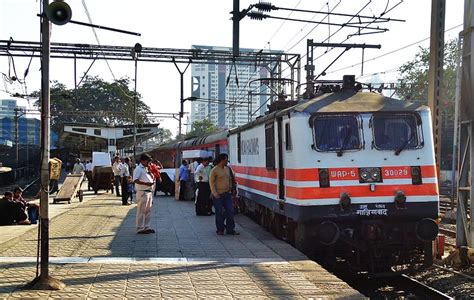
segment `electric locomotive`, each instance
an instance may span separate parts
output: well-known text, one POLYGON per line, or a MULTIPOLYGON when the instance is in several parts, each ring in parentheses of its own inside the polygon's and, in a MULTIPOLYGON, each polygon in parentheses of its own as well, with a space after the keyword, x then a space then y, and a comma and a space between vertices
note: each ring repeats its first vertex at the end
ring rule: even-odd
POLYGON ((278 236, 289 241, 305 253, 321 257, 326 262, 345 261, 352 270, 380 274, 394 270, 398 271, 430 265, 432 261, 431 245, 438 233, 437 225, 439 196, 433 144, 430 110, 424 105, 397 100, 372 92, 361 92, 352 77, 345 77, 341 88, 285 109, 272 112, 250 123, 230 131, 228 139, 230 160, 238 182, 238 190, 243 202, 243 209, 254 216, 265 227, 278 236))
POLYGON ((353 76, 347 76, 341 86, 321 87, 320 91, 331 90, 307 101, 291 102, 275 103, 268 114, 240 127, 208 136, 170 144, 155 149, 151 154, 160 156, 170 154, 178 167, 183 150, 200 149, 228 153, 238 184, 241 210, 277 236, 291 243, 306 254, 319 257, 324 262, 330 264, 343 261, 352 271, 379 274, 432 265, 432 242, 438 234, 437 224, 439 199, 430 111, 427 106, 393 99, 378 93, 361 91, 353 76))

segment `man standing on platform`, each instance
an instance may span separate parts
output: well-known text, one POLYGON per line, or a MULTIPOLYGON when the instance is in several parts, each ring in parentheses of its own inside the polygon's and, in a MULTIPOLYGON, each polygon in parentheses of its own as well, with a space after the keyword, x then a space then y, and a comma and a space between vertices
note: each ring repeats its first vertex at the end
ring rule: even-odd
POLYGON ((120 170, 121 166, 120 157, 115 155, 113 165, 112 164, 112 169, 114 176, 114 182, 116 194, 117 198, 118 197, 122 196, 120 195, 119 186, 121 185, 121 181, 120 170))
POLYGON ((155 233, 155 230, 150 228, 151 218, 151 212, 153 197, 153 192, 154 178, 148 169, 149 162, 151 161, 151 157, 146 154, 142 154, 140 158, 140 163, 135 169, 133 175, 133 182, 135 183, 136 197, 137 207, 136 224, 137 234, 144 234, 155 233))
POLYGON ((228 154, 222 153, 216 158, 216 165, 212 170, 209 178, 212 197, 213 197, 213 202, 215 209, 216 225, 217 229, 216 233, 223 236, 225 228, 227 234, 232 235, 239 235, 239 232, 235 231, 234 212, 234 208, 231 194, 233 183, 230 169, 227 165, 228 161, 228 154))
POLYGON ((188 170, 187 166, 188 164, 186 160, 182 160, 182 163, 179 169, 180 190, 179 195, 179 200, 183 200, 181 201, 187 200, 185 199, 186 189, 186 183, 188 179, 188 170))
POLYGON ((122 198, 122 205, 128 205, 132 204, 128 201, 129 195, 128 186, 129 182, 128 182, 130 174, 129 165, 130 161, 128 157, 126 157, 121 165, 121 170, 120 168, 121 174, 120 172, 121 176, 122 198))
POLYGON ((212 203, 210 197, 209 174, 207 166, 209 165, 209 158, 204 158, 201 164, 196 168, 195 173, 195 181, 197 185, 198 189, 198 193, 196 201, 196 215, 212 215, 212 203))
POLYGON ((77 157, 76 162, 73 167, 73 172, 71 173, 76 174, 80 174, 84 173, 85 169, 83 164, 81 162, 79 158, 78 159, 77 157))

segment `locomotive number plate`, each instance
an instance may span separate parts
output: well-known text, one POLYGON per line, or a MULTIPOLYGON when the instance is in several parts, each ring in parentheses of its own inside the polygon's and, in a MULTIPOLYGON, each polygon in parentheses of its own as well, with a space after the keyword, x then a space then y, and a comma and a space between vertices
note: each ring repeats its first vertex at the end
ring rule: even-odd
POLYGON ((402 167, 386 167, 382 168, 382 175, 384 179, 397 178, 408 178, 411 176, 410 167, 404 166, 402 167))

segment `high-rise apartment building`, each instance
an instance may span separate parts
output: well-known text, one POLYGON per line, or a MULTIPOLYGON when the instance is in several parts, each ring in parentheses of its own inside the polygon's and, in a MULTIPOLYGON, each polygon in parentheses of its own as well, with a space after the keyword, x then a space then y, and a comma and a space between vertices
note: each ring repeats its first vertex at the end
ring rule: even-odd
MULTIPOLYGON (((206 64, 201 63, 197 64, 192 64, 191 77, 192 75, 192 90, 191 95, 196 98, 191 105, 191 109, 190 124, 196 120, 209 119, 217 126, 221 128, 230 128, 242 125, 265 113, 267 100, 269 99, 269 91, 266 86, 262 86, 260 81, 254 81, 255 79, 268 78, 270 74, 267 68, 250 63, 245 65, 239 64, 220 64, 217 62, 210 62, 206 64)), ((204 46, 193 45, 192 48, 202 50, 232 51, 232 48, 226 47, 204 46)), ((240 52, 257 52, 261 50, 251 49, 242 49, 241 47, 240 52)), ((277 53, 282 51, 271 51, 277 53)))

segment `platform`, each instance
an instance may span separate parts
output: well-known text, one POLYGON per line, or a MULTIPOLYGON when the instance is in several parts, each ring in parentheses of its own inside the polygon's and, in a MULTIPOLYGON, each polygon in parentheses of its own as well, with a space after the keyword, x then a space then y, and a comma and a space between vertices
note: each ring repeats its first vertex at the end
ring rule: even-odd
MULTIPOLYGON (((288 244, 275 238, 244 215, 236 215, 236 229, 242 233, 238 236, 216 236, 213 216, 194 216, 194 203, 175 201, 172 197, 159 196, 154 199, 152 227, 156 229, 156 234, 140 235, 135 234, 135 205, 122 206, 119 198, 109 194, 94 196, 86 197, 84 202, 70 205, 70 209, 52 219, 50 231, 50 273, 68 285, 63 291, 24 291, 19 288, 35 277, 37 231, 34 227, 7 241, 0 240, 0 298, 95 298, 100 297, 121 298, 215 298, 224 299, 242 298, 253 299, 284 298, 299 299, 336 298, 359 299, 364 297, 288 244)), ((0 237, 5 229, 0 226, 0 237)))

